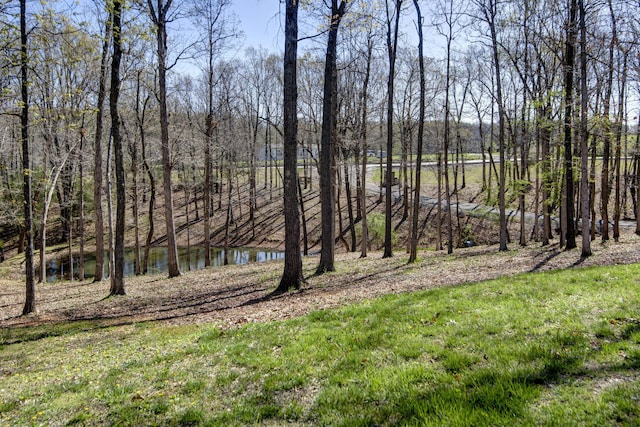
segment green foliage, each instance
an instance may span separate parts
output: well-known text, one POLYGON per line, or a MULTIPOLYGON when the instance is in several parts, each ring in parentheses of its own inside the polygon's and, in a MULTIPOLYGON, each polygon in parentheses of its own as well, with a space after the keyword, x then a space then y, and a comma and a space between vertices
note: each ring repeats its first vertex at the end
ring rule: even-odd
POLYGON ((459 239, 460 237, 459 245, 464 246, 465 246, 467 241, 474 241, 473 232, 472 226, 469 224, 465 224, 461 229, 459 239))
MULTIPOLYGON (((379 248, 384 245, 385 223, 385 215, 376 211, 371 213, 367 214, 367 222, 369 241, 371 246, 375 248, 379 248)), ((398 241, 397 233, 392 228, 392 245, 396 245, 398 241)))
POLYGON ((1 352, 0 423, 11 425, 279 425, 454 425, 458 426, 529 425, 637 425, 640 420, 640 381, 637 373, 640 366, 640 295, 635 291, 640 266, 632 265, 523 275, 481 283, 417 293, 387 296, 344 308, 314 312, 302 318, 264 324, 249 324, 237 329, 222 330, 212 326, 172 326, 160 323, 102 328, 96 323, 45 325, 35 329, 4 331, 1 352))
POLYGON ((518 196, 522 195, 526 195, 531 188, 531 183, 530 181, 525 179, 520 179, 522 180, 513 180, 511 183, 512 188, 515 195, 518 196))

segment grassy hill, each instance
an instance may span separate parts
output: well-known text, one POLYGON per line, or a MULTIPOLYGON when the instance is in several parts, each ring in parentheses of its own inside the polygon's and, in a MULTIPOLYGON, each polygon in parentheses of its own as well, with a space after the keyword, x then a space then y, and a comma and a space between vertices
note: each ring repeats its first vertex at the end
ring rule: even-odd
MULTIPOLYGON (((384 261, 375 253, 361 263, 348 254, 338 257, 338 272, 315 277, 311 273, 317 259, 305 258, 308 283, 303 292, 267 299, 283 264, 276 262, 193 272, 172 281, 159 277, 132 279, 127 297, 102 299, 109 284, 58 284, 41 291, 42 312, 28 319, 3 314, 0 350, 0 425, 420 425, 485 426, 508 425, 638 425, 640 421, 640 303, 637 240, 626 244, 597 245, 595 257, 575 262, 579 253, 538 247, 498 254, 494 247, 465 249, 450 256, 440 253, 425 253, 417 265, 408 266, 404 254, 384 261)), ((19 290, 3 283, 2 310, 13 311, 19 290)))

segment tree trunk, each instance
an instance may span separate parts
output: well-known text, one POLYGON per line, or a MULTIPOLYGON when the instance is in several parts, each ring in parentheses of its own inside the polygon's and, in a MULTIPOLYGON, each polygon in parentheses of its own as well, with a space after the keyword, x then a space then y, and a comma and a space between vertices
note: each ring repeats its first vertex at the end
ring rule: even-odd
POLYGON ((367 167, 368 155, 367 132, 368 110, 368 89, 371 72, 371 63, 373 48, 373 43, 371 37, 371 32, 367 40, 367 62, 365 75, 363 83, 361 98, 361 119, 360 138, 362 149, 362 167, 361 178, 362 180, 360 197, 361 201, 360 205, 361 211, 360 215, 362 223, 361 250, 361 258, 367 257, 368 243, 367 203, 367 167))
POLYGON ((160 121, 160 132, 162 159, 164 200, 168 258, 168 273, 169 279, 180 275, 178 260, 174 215, 171 172, 172 170, 168 123, 166 70, 167 58, 167 31, 166 26, 169 18, 167 14, 172 4, 172 0, 157 0, 157 9, 153 7, 152 0, 148 0, 148 5, 156 28, 157 36, 158 78, 160 121))
POLYGON ((387 50, 389 61, 389 73, 387 83, 387 128, 386 157, 385 222, 384 249, 383 258, 388 258, 393 256, 392 240, 392 195, 393 173, 392 169, 393 155, 393 111, 395 72, 395 66, 398 40, 399 24, 402 0, 394 0, 395 7, 394 14, 394 23, 393 27, 387 6, 387 50))
POLYGON ((616 121, 616 125, 615 134, 616 138, 615 153, 615 183, 614 198, 615 202, 614 207, 613 239, 618 243, 620 235, 621 199, 621 164, 622 160, 621 151, 621 142, 623 127, 623 123, 625 115, 625 93, 627 73, 628 52, 623 52, 623 59, 622 76, 620 80, 620 87, 618 107, 618 117, 616 121))
POLYGON ((347 154, 345 151, 343 158, 344 181, 345 185, 345 193, 347 201, 347 209, 349 222, 349 226, 351 242, 351 246, 350 248, 351 252, 355 252, 357 246, 355 228, 355 221, 353 209, 352 196, 349 169, 349 163, 347 154))
POLYGON ((580 95, 581 97, 580 137, 581 157, 581 179, 580 183, 581 201, 582 245, 581 255, 584 259, 592 254, 591 247, 591 239, 590 226, 591 222, 590 213, 590 206, 589 172, 588 165, 589 156, 588 137, 588 95, 587 72, 587 53, 586 30, 586 21, 584 0, 578 0, 579 7, 580 45, 580 61, 581 83, 580 95))
POLYGON ((227 206, 225 224, 225 228, 223 248, 224 255, 223 258, 223 265, 229 265, 229 231, 232 220, 232 177, 230 165, 230 159, 229 161, 229 165, 227 169, 227 206))
POLYGON ((148 209, 148 220, 149 224, 145 244, 144 253, 142 263, 142 274, 148 274, 148 268, 151 244, 154 233, 154 217, 153 213, 155 208, 156 194, 156 181, 148 162, 146 154, 146 139, 144 135, 144 131, 141 126, 141 142, 143 161, 143 165, 149 179, 149 183, 150 191, 148 209))
POLYGON ((132 190, 131 201, 132 199, 132 210, 134 225, 134 275, 141 275, 141 265, 140 254, 141 250, 140 237, 140 233, 138 197, 139 192, 138 177, 139 166, 138 157, 138 147, 136 138, 134 137, 130 142, 129 146, 131 158, 132 190))
POLYGON ((423 44, 423 33, 422 29, 423 21, 418 0, 413 0, 414 6, 416 10, 416 17, 419 41, 418 52, 420 80, 420 91, 417 145, 417 153, 415 175, 414 194, 411 233, 409 263, 414 263, 417 259, 418 229, 418 220, 420 209, 422 155, 424 132, 425 108, 425 78, 423 44))
POLYGON ((302 186, 298 176, 298 196, 300 207, 300 217, 302 226, 303 238, 303 253, 306 257, 309 255, 308 234, 306 218, 304 202, 302 190, 302 186))
POLYGON ((346 7, 346 1, 342 1, 338 7, 338 0, 332 0, 331 11, 331 22, 328 37, 325 63, 323 112, 321 144, 320 177, 322 243, 320 261, 317 270, 318 274, 335 270, 334 260, 335 256, 335 156, 336 132, 337 96, 337 67, 336 63, 337 49, 337 38, 339 26, 346 7))
POLYGON ((436 250, 438 251, 443 250, 442 239, 442 154, 441 150, 438 150, 436 155, 437 157, 437 193, 436 236, 436 250))
POLYGON ((635 234, 640 236, 640 113, 638 116, 638 121, 636 131, 636 138, 635 145, 636 153, 634 157, 635 163, 635 172, 634 174, 635 180, 634 182, 636 194, 636 200, 634 206, 634 210, 636 222, 635 234))
POLYGON ((115 263, 114 256, 114 225, 113 216, 112 183, 112 150, 113 146, 112 141, 112 137, 110 137, 107 149, 106 181, 107 209, 108 235, 109 271, 109 275, 111 282, 115 274, 114 267, 115 263))
MULTIPOLYGON (((212 116, 213 112, 210 106, 206 121, 206 131, 204 157, 205 164, 204 203, 204 267, 211 267, 211 230, 212 204, 212 158, 211 153, 212 135, 213 131, 212 127, 212 116)), ((210 94, 209 103, 212 103, 212 88, 209 87, 210 94)), ((212 74, 210 74, 210 85, 212 85, 212 74)))
POLYGON ((611 42, 609 46, 607 87, 605 91, 603 111, 604 126, 603 133, 602 169, 601 176, 601 217, 602 227, 601 232, 603 241, 609 240, 609 208, 610 188, 609 179, 610 171, 611 139, 610 106, 612 93, 613 81, 614 53, 617 40, 617 30, 616 19, 611 0, 608 1, 612 24, 611 42))
POLYGON ((112 258, 114 262, 113 275, 111 279, 111 295, 125 295, 124 278, 124 243, 126 199, 125 186, 124 160, 118 105, 120 86, 120 65, 122 53, 121 40, 121 20, 122 2, 118 0, 113 0, 113 52, 111 70, 110 109, 111 119, 111 129, 114 147, 116 183, 116 216, 114 250, 112 258))
POLYGON ((29 129, 29 96, 28 65, 28 36, 26 24, 26 0, 20 0, 20 71, 21 99, 22 103, 20 115, 21 125, 22 160, 24 212, 25 248, 25 272, 26 286, 25 303, 21 314, 25 315, 33 313, 36 309, 35 285, 33 255, 33 216, 32 197, 29 129))
POLYGON ((576 248, 575 220, 574 201, 573 160, 572 138, 573 130, 573 110, 574 86, 573 77, 575 61, 575 47, 577 16, 577 0, 569 0, 570 4, 569 17, 565 47, 564 70, 565 74, 564 78, 565 102, 564 108, 565 112, 564 117, 564 154, 565 190, 564 215, 567 225, 564 231, 566 239, 566 250, 570 250, 576 248))
POLYGON ((184 191, 185 209, 186 231, 187 236, 186 259, 187 271, 191 271, 191 256, 190 233, 190 193, 189 188, 190 184, 187 181, 186 173, 183 168, 183 172, 185 179, 184 191))
POLYGON ((443 168, 444 186, 446 205, 446 210, 445 215, 446 219, 447 241, 447 253, 450 254, 453 252, 453 228, 451 206, 451 195, 449 175, 449 160, 450 138, 450 98, 451 76, 451 58, 452 28, 449 24, 449 33, 447 37, 447 43, 445 85, 444 127, 444 134, 443 145, 444 159, 443 168))
POLYGON ((505 191, 506 193, 505 174, 506 161, 505 154, 506 150, 505 131, 505 125, 506 115, 503 102, 500 60, 498 49, 499 43, 497 37, 497 33, 495 20, 497 12, 497 6, 494 0, 489 0, 489 8, 485 7, 483 11, 490 30, 491 37, 496 85, 496 101, 498 105, 499 126, 498 139, 500 158, 499 189, 499 207, 500 229, 500 240, 499 251, 507 251, 508 233, 506 215, 506 210, 505 191))
POLYGON ((67 279, 72 282, 74 277, 73 274, 73 266, 74 262, 73 255, 73 246, 72 219, 73 221, 72 214, 73 211, 70 206, 67 212, 67 216, 65 219, 68 224, 67 241, 67 247, 69 264, 69 268, 67 274, 67 279))
POLYGON ((84 216, 84 162, 83 157, 84 143, 85 129, 84 125, 85 121, 85 117, 83 113, 80 134, 79 170, 79 204, 78 208, 79 212, 79 247, 78 270, 78 280, 81 282, 85 280, 84 263, 85 231, 84 230, 85 221, 84 216))
POLYGON ((99 282, 103 280, 104 260, 104 224, 102 204, 103 196, 103 171, 102 166, 103 162, 102 149, 103 119, 104 102, 106 95, 106 79, 113 16, 111 10, 107 7, 109 11, 107 19, 105 23, 105 30, 102 43, 102 53, 100 71, 98 95, 96 109, 96 127, 94 139, 94 172, 93 176, 94 184, 94 211, 95 245, 96 243, 94 282, 99 282))

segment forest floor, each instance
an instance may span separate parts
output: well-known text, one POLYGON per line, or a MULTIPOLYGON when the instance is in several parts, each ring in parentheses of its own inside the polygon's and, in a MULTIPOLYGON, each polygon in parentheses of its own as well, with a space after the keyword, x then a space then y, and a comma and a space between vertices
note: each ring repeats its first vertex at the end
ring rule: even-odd
MULTIPOLYGON (((186 271, 178 278, 168 279, 163 275, 126 278, 127 296, 108 298, 109 281, 62 281, 37 285, 37 314, 25 317, 20 316, 24 298, 23 257, 14 253, 0 267, 0 327, 12 327, 82 320, 88 320, 107 325, 157 320, 175 323, 214 322, 229 326, 254 321, 266 321, 302 315, 313 310, 334 307, 390 293, 407 292, 480 281, 507 275, 544 270, 640 262, 639 238, 628 228, 623 228, 620 242, 595 240, 592 245, 594 255, 585 259, 580 258, 580 249, 565 252, 554 239, 548 247, 532 240, 526 248, 517 245, 519 225, 514 216, 510 225, 511 243, 507 252, 498 252, 498 229, 495 218, 467 215, 463 212, 453 218, 456 240, 454 253, 448 256, 445 251, 435 251, 437 223, 434 206, 422 208, 418 263, 408 265, 405 251, 410 221, 403 217, 403 204, 397 199, 393 209, 397 241, 394 258, 384 259, 379 251, 382 236, 373 237, 369 258, 359 259, 359 252, 348 252, 351 240, 347 231, 337 247, 336 266, 338 272, 315 276, 320 234, 320 210, 318 185, 303 190, 310 256, 304 258, 306 283, 301 291, 274 297, 269 295, 277 285, 283 266, 282 260, 239 266, 216 267, 198 271, 186 271), (478 245, 470 248, 461 247, 468 238, 478 245)), ((253 221, 249 219, 246 196, 249 191, 235 191, 231 201, 234 219, 229 228, 228 238, 230 247, 244 246, 284 250, 284 228, 281 190, 264 187, 258 193, 258 208, 253 221)), ((202 201, 177 190, 174 200, 179 246, 202 245, 202 201)), ((220 246, 224 243, 227 194, 216 195, 217 210, 212 220, 212 244, 220 246)), ((160 246, 164 244, 163 203, 161 196, 156 204, 154 245, 160 246)), ((469 185, 458 192, 459 201, 478 202, 482 199, 478 186, 469 185)), ((375 191, 369 191, 368 211, 382 214, 384 207, 375 191)), ((141 204, 139 212, 141 241, 148 226, 145 206, 141 204)), ((343 193, 341 208, 341 230, 348 230, 348 212, 343 193)), ((128 218, 127 246, 133 246, 135 233, 131 214, 128 218)), ((49 250, 49 257, 62 257, 65 249, 49 250)), ((435 194, 433 186, 425 185, 423 195, 435 194)), ((86 250, 92 250, 90 240, 86 250)), ((532 232, 528 223, 526 233, 532 232)))
POLYGON ((151 321, 160 321, 174 324, 213 323, 223 328, 236 326, 248 322, 264 322, 300 316, 315 310, 337 307, 387 294, 410 292, 448 286, 454 286, 527 272, 640 262, 639 237, 627 230, 618 242, 592 242, 593 256, 581 259, 579 249, 564 251, 556 243, 541 247, 537 242, 523 248, 511 243, 509 251, 499 252, 497 244, 455 250, 451 256, 442 251, 422 250, 416 263, 408 265, 404 251, 391 258, 382 259, 381 252, 372 252, 366 259, 359 259, 359 253, 343 253, 336 256, 336 272, 315 275, 318 257, 304 257, 305 284, 300 291, 277 296, 270 295, 277 285, 283 266, 282 260, 238 266, 219 267, 183 273, 180 277, 169 279, 164 275, 134 277, 126 280, 127 296, 108 297, 109 281, 60 282, 37 285, 37 314, 20 316, 24 297, 23 282, 4 279, 0 281, 0 327, 7 328, 60 324, 87 320, 91 328, 151 321))

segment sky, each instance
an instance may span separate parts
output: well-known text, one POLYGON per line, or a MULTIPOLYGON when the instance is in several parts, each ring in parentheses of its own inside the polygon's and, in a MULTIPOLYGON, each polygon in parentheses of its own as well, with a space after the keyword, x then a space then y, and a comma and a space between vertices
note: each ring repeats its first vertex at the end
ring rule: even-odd
POLYGON ((280 15, 280 7, 284 8, 284 4, 281 5, 279 0, 236 0, 232 2, 231 8, 239 18, 240 22, 240 27, 245 34, 244 47, 263 47, 270 51, 276 52, 283 50, 284 46, 282 17, 280 15))
MULTIPOLYGON (((238 27, 244 35, 243 39, 237 42, 236 47, 225 55, 239 58, 243 56, 247 47, 263 48, 270 52, 281 53, 284 49, 284 3, 279 0, 232 0, 229 9, 237 17, 238 27)), ((427 24, 425 28, 425 55, 437 57, 442 57, 442 37, 434 34, 427 24)), ((81 10, 91 17, 95 12, 95 0, 60 0, 61 7, 68 11, 81 10)), ((186 44, 193 42, 197 36, 185 21, 175 23, 177 32, 170 31, 170 38, 186 44)), ((408 45, 417 46, 417 38, 415 28, 414 13, 411 7, 403 15, 403 31, 408 39, 408 45)), ((298 47, 300 52, 310 48, 321 47, 317 39, 301 42, 298 47)), ((307 18, 302 11, 299 16, 302 21, 300 25, 301 36, 309 35, 309 31, 315 31, 313 27, 305 28, 304 23, 307 18)), ((189 61, 184 61, 176 67, 192 74, 193 66, 189 61)), ((179 5, 181 0, 176 0, 174 4, 179 5)), ((406 46, 407 39, 403 42, 406 46)), ((425 15, 429 14, 425 11, 425 15)))
MULTIPOLYGON (((282 17, 280 15, 280 9, 284 14, 284 4, 280 4, 280 0, 232 0, 230 7, 231 11, 236 14, 240 22, 240 28, 243 32, 245 36, 243 46, 240 50, 250 46, 258 47, 261 46, 271 51, 278 51, 283 50, 284 46, 282 17)), ((94 0, 61 0, 58 6, 65 14, 71 11, 86 12, 90 15, 95 12, 96 7, 93 3, 94 0)), ((174 3, 179 4, 180 0, 176 0, 174 3)))

